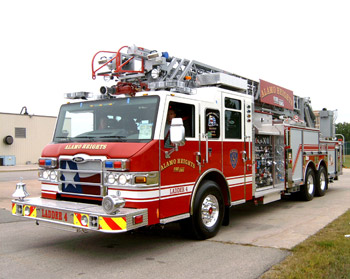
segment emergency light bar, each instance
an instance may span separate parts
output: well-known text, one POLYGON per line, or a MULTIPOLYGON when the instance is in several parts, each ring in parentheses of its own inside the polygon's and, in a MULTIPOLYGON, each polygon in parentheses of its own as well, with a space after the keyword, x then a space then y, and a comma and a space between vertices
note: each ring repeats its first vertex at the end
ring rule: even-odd
POLYGON ((39 165, 40 167, 51 168, 55 168, 57 165, 57 159, 55 158, 40 158, 39 161, 39 165))
POLYGON ((120 159, 116 160, 111 160, 105 161, 105 168, 108 169, 112 169, 116 170, 125 171, 129 169, 130 165, 130 161, 127 159, 120 159))
POLYGON ((65 93, 64 96, 66 99, 83 99, 85 100, 89 98, 92 98, 93 93, 87 92, 83 92, 83 91, 81 92, 65 93))

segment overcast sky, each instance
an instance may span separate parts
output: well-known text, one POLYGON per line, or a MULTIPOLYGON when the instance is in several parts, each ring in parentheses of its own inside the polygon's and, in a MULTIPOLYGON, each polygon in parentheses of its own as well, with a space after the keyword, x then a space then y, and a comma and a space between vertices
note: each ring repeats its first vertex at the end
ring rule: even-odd
POLYGON ((101 50, 117 51, 123 45, 135 45, 160 51, 168 51, 171 56, 196 60, 256 80, 262 79, 293 91, 296 96, 311 97, 313 109, 317 110, 325 107, 332 110, 338 110, 337 122, 350 122, 350 91, 349 87, 350 43, 349 35, 350 19, 348 1, 310 1, 306 0, 278 1, 249 0, 213 1, 200 0, 152 1, 63 0, 57 1, 21 0, 1 1, 0 90, 0 112, 20 113, 22 106, 27 106, 29 114, 42 115, 57 115, 60 105, 66 102, 63 98, 63 93, 81 91, 91 91, 98 92, 99 87, 107 84, 101 79, 91 80, 91 61, 94 54, 101 50))

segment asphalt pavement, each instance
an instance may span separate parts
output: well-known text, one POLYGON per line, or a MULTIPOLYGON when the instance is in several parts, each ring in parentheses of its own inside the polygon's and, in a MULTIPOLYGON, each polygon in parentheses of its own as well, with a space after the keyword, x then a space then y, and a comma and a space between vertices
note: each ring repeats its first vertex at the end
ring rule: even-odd
MULTIPOLYGON (((211 241, 194 241, 180 236, 178 226, 173 224, 164 228, 146 229, 134 232, 117 235, 94 232, 85 234, 54 230, 50 228, 35 225, 32 221, 17 221, 11 218, 7 219, 7 223, 0 224, 0 278, 90 278, 104 277, 109 278, 180 278, 233 278, 242 279, 257 278, 272 266, 285 258, 290 252, 273 248, 266 248, 211 241)), ((0 220, 5 215, 8 211, 0 210, 0 220)))
MULTIPOLYGON (((270 268, 284 259, 292 248, 327 225, 350 208, 350 169, 345 169, 339 181, 330 184, 329 189, 324 197, 318 197, 309 202, 303 202, 290 198, 257 207, 250 203, 235 207, 231 209, 230 225, 222 228, 216 237, 203 241, 192 241, 181 236, 178 224, 169 224, 163 229, 159 227, 140 230, 123 234, 114 235, 95 232, 82 234, 56 230, 41 226, 36 226, 34 222, 11 216, 11 196, 14 190, 15 182, 0 182, 0 278, 74 278, 94 278, 100 276, 115 278, 193 278, 216 278, 220 277, 233 278, 257 278, 270 268)), ((27 180, 27 189, 32 197, 40 195, 40 183, 35 180, 27 180)))

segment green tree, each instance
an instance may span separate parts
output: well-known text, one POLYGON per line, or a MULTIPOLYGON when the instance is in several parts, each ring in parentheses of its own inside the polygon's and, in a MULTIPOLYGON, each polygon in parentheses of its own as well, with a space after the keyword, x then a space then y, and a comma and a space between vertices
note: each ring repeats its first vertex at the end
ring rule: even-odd
POLYGON ((342 123, 337 123, 336 126, 336 134, 340 134, 344 135, 346 143, 350 141, 350 123, 344 122, 342 123))

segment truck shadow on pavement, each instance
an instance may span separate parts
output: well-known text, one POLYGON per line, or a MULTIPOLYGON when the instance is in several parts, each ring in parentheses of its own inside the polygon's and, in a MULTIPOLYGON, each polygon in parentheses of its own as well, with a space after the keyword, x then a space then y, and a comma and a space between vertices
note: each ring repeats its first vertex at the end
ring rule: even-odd
MULTIPOLYGON (((182 247, 187 246, 191 246, 196 247, 201 241, 194 240, 185 235, 181 230, 179 223, 171 223, 164 226, 154 226, 138 229, 134 231, 118 234, 108 234, 96 232, 80 233, 63 231, 43 226, 41 222, 37 227, 33 221, 22 221, 23 219, 12 216, 9 211, 1 210, 1 219, 6 223, 13 223, 13 229, 19 236, 28 239, 24 244, 18 244, 18 249, 25 250, 35 249, 50 250, 50 254, 57 254, 61 253, 79 257, 103 260, 108 262, 129 259, 136 257, 142 257, 147 260, 153 260, 155 257, 151 254, 157 254, 171 250, 176 251, 182 247)), ((256 206, 251 202, 231 208, 230 213, 230 225, 226 227, 222 227, 217 236, 210 240, 225 243, 227 239, 221 240, 221 236, 231 235, 233 240, 227 240, 232 244, 238 244, 241 242, 236 237, 253 230, 262 232, 267 231, 276 223, 267 224, 263 219, 267 215, 270 220, 274 219, 274 214, 281 214, 280 211, 291 211, 305 207, 310 203, 300 201, 295 197, 288 197, 270 204, 256 206)))

